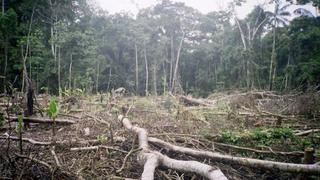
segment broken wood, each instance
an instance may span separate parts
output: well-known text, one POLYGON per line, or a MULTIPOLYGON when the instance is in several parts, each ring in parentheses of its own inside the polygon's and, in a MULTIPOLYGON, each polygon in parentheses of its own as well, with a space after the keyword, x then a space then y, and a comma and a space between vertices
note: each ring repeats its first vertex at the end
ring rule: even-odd
POLYGON ((303 136, 313 133, 320 132, 320 129, 312 129, 310 130, 304 131, 296 133, 295 135, 298 136, 303 136))
MULTIPOLYGON (((23 117, 23 121, 25 122, 32 123, 47 123, 51 124, 53 123, 52 119, 47 118, 35 117, 23 117)), ((55 119, 55 122, 58 124, 75 124, 76 122, 72 120, 64 119, 55 119)), ((9 117, 11 118, 6 117, 6 119, 10 119, 12 121, 16 121, 16 122, 18 121, 18 117, 9 117)))
POLYGON ((309 165, 303 164, 287 163, 264 160, 249 158, 237 157, 228 155, 224 155, 216 152, 196 150, 189 148, 181 147, 168 143, 156 138, 148 138, 148 141, 156 145, 161 147, 175 152, 182 153, 195 157, 204 158, 209 158, 213 160, 246 166, 253 168, 258 168, 265 169, 273 171, 277 170, 294 173, 303 173, 316 174, 320 174, 320 166, 315 164, 309 165))
POLYGON ((314 157, 315 152, 314 148, 306 148, 304 152, 303 163, 306 164, 311 164, 315 163, 315 155, 314 157))
POLYGON ((182 102, 187 105, 196 106, 211 106, 213 105, 202 100, 193 98, 191 97, 186 96, 178 95, 178 98, 180 102, 182 102))
POLYGON ((121 115, 118 118, 126 129, 130 130, 138 135, 139 147, 143 150, 138 153, 138 160, 140 164, 144 165, 144 169, 140 179, 145 180, 153 180, 154 176, 155 168, 159 166, 163 166, 172 169, 183 171, 193 172, 201 175, 207 178, 212 180, 214 179, 223 180, 227 179, 220 169, 195 161, 188 161, 176 160, 162 154, 156 151, 149 150, 148 139, 148 134, 146 130, 132 125, 129 119, 121 115))

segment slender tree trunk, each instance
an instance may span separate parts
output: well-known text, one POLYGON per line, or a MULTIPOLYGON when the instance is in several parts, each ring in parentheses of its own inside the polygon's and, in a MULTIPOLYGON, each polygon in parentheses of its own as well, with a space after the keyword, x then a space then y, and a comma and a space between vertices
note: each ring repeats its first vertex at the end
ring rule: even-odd
POLYGON ((147 57, 146 46, 144 48, 144 54, 145 64, 146 78, 145 94, 147 97, 149 93, 148 91, 149 83, 149 78, 148 65, 148 61, 147 57))
POLYGON ((69 72, 69 88, 71 91, 72 87, 72 68, 73 58, 73 54, 71 53, 70 57, 69 72))
POLYGON ((98 59, 97 64, 97 68, 96 73, 97 71, 96 78, 96 94, 98 94, 99 88, 99 81, 100 67, 100 62, 98 59))
POLYGON ((170 50, 171 52, 170 59, 171 57, 170 61, 169 80, 169 87, 171 90, 172 84, 173 71, 174 55, 174 46, 173 42, 174 43, 173 39, 173 35, 171 35, 171 43, 170 43, 171 45, 170 50))
POLYGON ((290 65, 290 60, 291 56, 290 55, 290 51, 288 57, 286 72, 285 75, 285 90, 289 89, 288 88, 289 74, 288 69, 290 65))
POLYGON ((277 22, 276 15, 278 11, 279 7, 279 4, 275 3, 274 15, 273 19, 274 17, 273 33, 273 37, 272 52, 270 61, 269 76, 269 89, 270 91, 273 90, 274 80, 275 80, 276 58, 276 34, 277 22))
POLYGON ((179 45, 179 47, 177 53, 176 61, 173 77, 171 91, 172 92, 174 93, 175 89, 175 85, 177 84, 175 84, 177 80, 177 75, 179 63, 181 50, 182 49, 182 45, 184 40, 185 34, 185 33, 184 31, 179 45))
POLYGON ((246 57, 246 86, 248 90, 250 89, 251 75, 250 68, 251 68, 250 66, 251 54, 248 54, 246 57))
POLYGON ((136 75, 135 73, 136 79, 136 93, 138 96, 139 92, 139 72, 138 57, 138 52, 137 45, 135 42, 135 69, 136 73, 135 71, 136 75))
POLYGON ((58 48, 58 86, 59 98, 61 98, 61 54, 60 50, 61 50, 59 46, 58 48))
POLYGON ((110 66, 109 71, 109 76, 107 88, 107 91, 109 91, 111 81, 112 69, 110 66))
POLYGON ((2 14, 6 13, 5 12, 5 8, 4 7, 5 3, 4 5, 5 0, 2 0, 2 14))
POLYGON ((28 89, 29 83, 30 82, 27 82, 29 78, 28 79, 28 75, 26 65, 26 61, 28 56, 29 50, 29 45, 31 30, 32 25, 33 21, 34 12, 35 8, 35 4, 33 7, 33 8, 30 21, 28 31, 26 47, 25 52, 23 50, 23 46, 21 46, 22 60, 23 65, 22 78, 23 78, 21 91, 23 92, 25 88, 25 82, 26 84, 27 89, 28 89))
POLYGON ((36 75, 36 94, 40 93, 39 92, 39 68, 40 70, 39 66, 41 65, 38 65, 36 69, 37 70, 36 75))
MULTIPOLYGON (((8 57, 8 44, 6 43, 4 49, 4 57, 5 55, 4 59, 5 57, 4 71, 3 86, 3 92, 6 92, 6 77, 7 71, 8 57)), ((9 41, 5 41, 7 42, 9 41)))
POLYGON ((58 46, 54 45, 54 50, 55 48, 54 53, 54 72, 57 73, 57 47, 58 46))
POLYGON ((167 77, 166 70, 165 62, 163 62, 163 94, 167 93, 166 92, 167 77))
POLYGON ((157 73, 156 75, 157 71, 157 65, 155 62, 153 69, 153 83, 154 89, 153 87, 154 91, 154 95, 157 96, 157 73))
POLYGON ((30 58, 29 63, 29 78, 32 79, 32 62, 31 61, 32 57, 31 52, 32 54, 31 49, 30 47, 29 58, 30 58))

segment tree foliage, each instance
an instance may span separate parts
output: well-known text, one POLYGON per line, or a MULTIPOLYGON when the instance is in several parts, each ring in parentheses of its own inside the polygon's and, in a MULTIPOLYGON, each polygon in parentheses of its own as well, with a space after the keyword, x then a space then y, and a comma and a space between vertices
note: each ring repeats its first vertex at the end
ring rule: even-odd
MULTIPOLYGON (((144 94, 146 89, 153 94, 161 94, 167 91, 172 90, 204 96, 214 91, 225 90, 234 88, 259 89, 268 89, 270 60, 273 50, 276 64, 274 90, 286 90, 319 85, 320 63, 319 53, 320 37, 319 18, 311 17, 300 17, 290 22, 285 20, 284 16, 288 16, 285 10, 287 5, 283 6, 279 4, 277 14, 273 14, 258 6, 253 9, 245 19, 235 21, 234 15, 231 9, 203 14, 185 4, 166 0, 159 1, 155 6, 141 9, 135 18, 126 13, 109 14, 99 9, 91 7, 85 0, 59 1, 53 0, 39 2, 29 1, 9 1, 9 5, 4 14, 0 14, 0 45, 1 75, 5 77, 3 81, 1 91, 6 91, 5 86, 10 83, 19 90, 22 82, 22 59, 25 54, 28 74, 34 83, 37 93, 46 88, 51 93, 57 93, 63 89, 81 89, 89 93, 93 92, 108 91, 120 87, 124 87, 133 93, 144 94), (273 26, 277 33, 275 37, 270 29, 275 21, 287 25, 273 26), (272 48, 274 36, 277 40, 272 48)), ((246 1, 235 1, 235 5, 242 5, 246 1)), ((314 0, 314 5, 318 6, 318 2, 314 0)), ((298 1, 303 4, 307 1, 298 1)))

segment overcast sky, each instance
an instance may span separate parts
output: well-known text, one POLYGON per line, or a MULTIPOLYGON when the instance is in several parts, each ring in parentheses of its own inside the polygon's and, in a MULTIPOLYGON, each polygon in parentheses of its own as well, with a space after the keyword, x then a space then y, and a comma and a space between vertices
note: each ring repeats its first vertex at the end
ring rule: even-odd
MULTIPOLYGON (((92 0, 94 1, 96 6, 100 7, 105 10, 112 14, 115 13, 124 11, 125 12, 130 12, 135 15, 138 11, 138 9, 145 8, 153 5, 156 4, 157 0, 92 0)), ((203 13, 207 13, 212 11, 223 10, 227 7, 228 3, 232 1, 233 0, 173 0, 171 1, 179 2, 183 2, 188 6, 192 7, 199 10, 199 11, 203 13)), ((242 6, 237 8, 237 14, 239 18, 243 18, 252 10, 255 5, 262 5, 262 4, 269 9, 273 7, 267 7, 266 2, 269 0, 247 0, 247 2, 243 5, 242 6)))
MULTIPOLYGON (((156 4, 157 0, 93 0, 96 2, 96 6, 98 6, 112 14, 114 13, 123 11, 128 12, 135 14, 138 12, 138 8, 145 8, 153 5, 156 4)), ((207 13, 213 11, 222 10, 226 8, 229 2, 233 1, 231 0, 174 0, 172 1, 179 2, 183 2, 188 6, 190 6, 196 9, 203 13, 207 13)), ((260 4, 265 2, 267 0, 248 0, 246 4, 239 8, 238 7, 237 13, 240 17, 244 17, 247 13, 251 11, 254 6, 255 5, 260 4)))

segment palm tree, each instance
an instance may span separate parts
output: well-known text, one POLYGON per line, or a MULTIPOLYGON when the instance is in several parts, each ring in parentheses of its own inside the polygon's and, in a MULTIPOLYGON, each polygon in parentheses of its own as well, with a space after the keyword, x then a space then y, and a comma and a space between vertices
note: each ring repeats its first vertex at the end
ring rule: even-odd
POLYGON ((288 7, 292 5, 291 3, 287 3, 283 5, 282 4, 281 0, 271 0, 270 3, 274 3, 275 5, 274 12, 272 12, 266 11, 266 14, 269 18, 269 20, 272 25, 273 37, 272 52, 270 61, 269 76, 269 88, 270 92, 272 90, 276 75, 276 31, 279 26, 285 26, 289 24, 289 20, 288 17, 291 16, 291 13, 287 11, 288 7))
MULTIPOLYGON (((269 78, 269 90, 272 90, 275 81, 276 75, 277 62, 276 61, 276 44, 277 28, 279 27, 283 27, 289 25, 290 19, 289 20, 290 16, 292 19, 292 14, 290 13, 288 9, 293 3, 294 2, 290 1, 283 2, 283 0, 271 0, 270 3, 274 3, 275 7, 274 8, 274 12, 267 11, 265 12, 268 17, 269 17, 269 21, 272 25, 273 37, 272 52, 270 61, 269 78)), ((302 12, 298 15, 300 16, 313 16, 311 12, 303 8, 299 7, 298 7, 293 10, 293 12, 297 17, 297 12, 302 12)))

